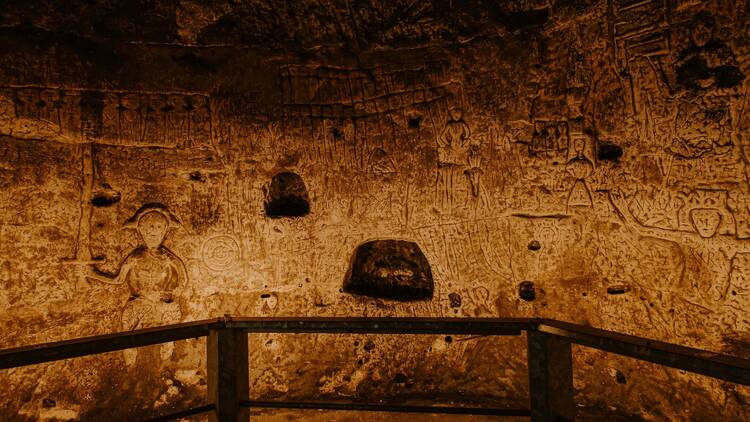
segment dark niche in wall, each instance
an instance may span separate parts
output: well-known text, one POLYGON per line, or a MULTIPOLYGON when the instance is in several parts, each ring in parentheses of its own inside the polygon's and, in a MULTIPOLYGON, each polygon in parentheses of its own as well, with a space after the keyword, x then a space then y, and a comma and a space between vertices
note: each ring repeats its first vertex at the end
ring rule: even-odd
POLYGON ((348 293, 380 298, 404 301, 417 300, 430 300, 433 295, 434 285, 430 266, 426 258, 416 243, 402 240, 373 240, 360 245, 355 252, 344 286, 344 291, 348 293))
POLYGON ((298 174, 291 172, 282 172, 273 176, 267 195, 265 206, 265 210, 266 216, 273 218, 290 217, 300 217, 308 214, 310 210, 309 199, 306 187, 303 180, 298 174))

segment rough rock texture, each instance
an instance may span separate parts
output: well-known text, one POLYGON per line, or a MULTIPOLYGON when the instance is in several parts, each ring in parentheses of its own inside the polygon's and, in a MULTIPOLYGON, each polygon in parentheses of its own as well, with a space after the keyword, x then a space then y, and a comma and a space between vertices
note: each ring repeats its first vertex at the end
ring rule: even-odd
MULTIPOLYGON (((218 316, 536 316, 554 318, 745 357, 750 356, 750 76, 750 6, 742 0, 697 1, 555 0, 492 1, 322 0, 167 0, 35 1, 5 0, 0 9, 0 348, 218 316), (434 286, 432 300, 402 302, 342 292, 355 248, 371 239, 398 239, 417 243, 431 267, 434 286), (265 213, 275 174, 297 173, 306 188, 309 212, 295 218, 269 218, 265 213)), ((524 338, 402 336, 251 335, 251 391, 255 398, 378 400, 525 406, 528 395, 524 338)), ((0 372, 0 420, 131 420, 202 402, 205 392, 205 341, 189 341, 0 372)), ((582 348, 575 348, 576 401, 585 409, 632 420, 747 420, 749 389, 582 348)))

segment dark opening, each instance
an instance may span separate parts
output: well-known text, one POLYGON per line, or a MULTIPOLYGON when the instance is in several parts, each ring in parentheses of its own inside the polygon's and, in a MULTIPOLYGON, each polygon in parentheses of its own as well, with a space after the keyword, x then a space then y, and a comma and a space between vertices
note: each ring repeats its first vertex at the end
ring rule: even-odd
POLYGON ((267 216, 272 218, 291 217, 300 217, 308 214, 310 210, 308 194, 304 182, 300 176, 291 172, 282 172, 275 175, 272 180, 268 193, 265 205, 265 212, 267 216))
POLYGON ((534 301, 536 297, 536 293, 534 283, 530 281, 524 281, 519 284, 519 297, 525 301, 534 301))
POLYGON ((619 284, 618 285, 614 285, 607 287, 607 293, 611 295, 616 295, 623 294, 629 291, 630 290, 628 286, 619 284))
POLYGON ((207 179, 206 180, 206 176, 199 171, 195 171, 190 173, 189 178, 192 181, 205 183, 207 179))
POLYGON ((426 258, 416 243, 402 240, 375 240, 360 245, 355 252, 347 278, 344 284, 344 291, 350 293, 373 297, 405 301, 414 300, 430 300, 433 296, 434 285, 430 266, 426 258))
POLYGON ((408 120, 408 126, 413 129, 419 129, 421 125, 422 120, 422 116, 413 116, 415 117, 410 117, 408 120))
POLYGON ((107 207, 113 205, 121 201, 121 193, 110 188, 105 188, 96 192, 95 192, 91 199, 91 204, 95 207, 107 207))
POLYGON ((599 146, 597 156, 598 159, 604 161, 613 161, 617 162, 621 158, 623 154, 623 150, 620 146, 610 142, 602 142, 599 146))
POLYGON ((456 293, 451 293, 448 295, 449 299, 451 308, 460 308, 462 304, 462 298, 460 294, 456 293))

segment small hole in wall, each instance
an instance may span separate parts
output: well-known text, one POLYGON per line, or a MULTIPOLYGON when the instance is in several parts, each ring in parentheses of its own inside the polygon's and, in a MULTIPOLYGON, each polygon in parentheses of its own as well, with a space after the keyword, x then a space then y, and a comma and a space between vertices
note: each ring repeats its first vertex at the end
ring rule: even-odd
POLYGON ((206 180, 206 176, 199 171, 194 171, 189 174, 189 180, 196 182, 201 182, 205 183, 207 179, 206 180))
POLYGON ((462 305, 462 298, 460 294, 453 292, 455 293, 451 293, 448 295, 450 303, 450 307, 453 308, 460 308, 462 305))
POLYGON ((627 380, 625 376, 621 371, 617 370, 616 373, 616 382, 619 384, 626 384, 627 382, 627 380))
POLYGON ((107 207, 115 204, 121 201, 121 193, 111 188, 108 184, 104 184, 101 189, 97 190, 94 194, 91 199, 91 204, 95 207, 107 207))
POLYGON ((343 133, 339 128, 335 127, 334 127, 332 128, 331 129, 331 133, 334 138, 334 139, 338 140, 342 139, 343 135, 343 133))
POLYGON ((430 266, 426 258, 416 243, 402 240, 375 240, 360 245, 355 252, 344 285, 343 290, 348 293, 379 298, 407 301, 412 300, 430 300, 433 296, 434 285, 430 266))
POLYGON ((415 129, 419 129, 421 125, 422 120, 422 116, 413 116, 415 117, 410 117, 408 120, 408 124, 410 128, 415 129))
POLYGON ((626 293, 630 290, 629 286, 620 284, 609 286, 607 288, 607 293, 611 295, 618 295, 626 293))
POLYGON ((267 216, 272 218, 291 217, 300 217, 308 214, 310 210, 309 199, 305 184, 301 177, 297 174, 292 172, 282 172, 275 175, 272 180, 265 203, 265 212, 267 216))
POLYGON ((519 284, 519 296, 522 300, 530 302, 535 300, 536 296, 535 287, 533 282, 529 281, 525 281, 519 284))
POLYGON ((623 148, 613 143, 609 142, 603 142, 598 146, 597 157, 598 159, 604 161, 610 161, 617 162, 623 155, 623 148))

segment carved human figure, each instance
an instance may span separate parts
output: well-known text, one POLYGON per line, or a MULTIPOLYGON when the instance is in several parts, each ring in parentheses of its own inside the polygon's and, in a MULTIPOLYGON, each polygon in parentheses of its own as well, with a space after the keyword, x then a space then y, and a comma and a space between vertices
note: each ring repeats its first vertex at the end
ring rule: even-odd
POLYGON ((675 119, 674 138, 667 150, 678 157, 692 159, 703 157, 711 154, 720 155, 730 150, 733 146, 731 137, 732 125, 730 109, 730 97, 735 95, 732 91, 741 84, 744 79, 731 48, 716 37, 716 22, 710 14, 700 13, 692 21, 690 45, 679 54, 676 67, 676 83, 683 91, 679 99, 675 119))
POLYGON ((698 91, 720 88, 729 88, 739 85, 744 78, 737 64, 733 53, 730 47, 716 37, 716 23, 714 18, 706 13, 699 13, 693 19, 690 35, 690 45, 679 54, 677 62, 677 82, 681 87, 698 91))
POLYGON ((568 67, 565 78, 566 86, 566 102, 568 109, 568 115, 574 117, 582 115, 581 107, 589 84, 591 79, 590 73, 586 66, 585 57, 583 53, 583 48, 578 41, 576 45, 570 49, 568 56, 568 67))
POLYGON ((436 188, 437 194, 437 203, 441 210, 451 213, 454 205, 455 174, 468 165, 470 145, 470 128, 463 118, 463 111, 461 107, 454 106, 449 109, 449 119, 437 139, 438 165, 437 184, 436 188))
MULTIPOLYGON (((182 313, 178 299, 188 276, 183 261, 162 243, 171 227, 180 223, 177 219, 163 207, 157 204, 148 204, 143 207, 125 224, 126 228, 135 229, 140 236, 141 244, 128 254, 121 264, 117 274, 108 274, 95 268, 96 275, 89 278, 111 284, 127 284, 130 295, 122 311, 121 324, 123 330, 133 330, 151 326, 172 324, 180 321, 182 313)), ((161 347, 161 359, 167 359, 172 355, 173 343, 167 343, 161 347)), ((130 365, 134 364, 138 353, 134 348, 125 351, 126 363, 130 365)))
POLYGON ((568 206, 591 206, 592 202, 591 195, 585 180, 589 176, 593 173, 593 163, 585 156, 586 137, 580 136, 573 139, 573 145, 575 156, 568 161, 566 165, 567 172, 573 176, 575 180, 568 197, 568 206))
POLYGON ((141 118, 140 105, 140 99, 138 94, 124 93, 120 95, 119 104, 117 108, 118 112, 118 129, 120 142, 125 145, 131 145, 139 143, 142 139, 142 127, 143 123, 141 118))
POLYGON ((471 192, 473 197, 480 197, 481 179, 483 172, 481 168, 481 157, 478 145, 471 145, 468 157, 468 169, 464 171, 469 179, 471 186, 471 192))
MULTIPOLYGON (((125 260, 121 268, 121 274, 130 289, 131 295, 131 301, 141 299, 154 302, 172 303, 175 290, 179 285, 180 280, 185 278, 185 271, 184 266, 178 257, 166 247, 162 243, 170 227, 170 220, 163 210, 154 209, 147 211, 140 216, 136 224, 136 228, 144 244, 134 250, 125 260)), ((141 320, 140 325, 144 325, 141 320)))
POLYGON ((449 111, 450 119, 445 125, 438 139, 438 162, 444 164, 465 165, 467 159, 470 134, 470 128, 463 118, 463 110, 459 107, 451 107, 449 111))

